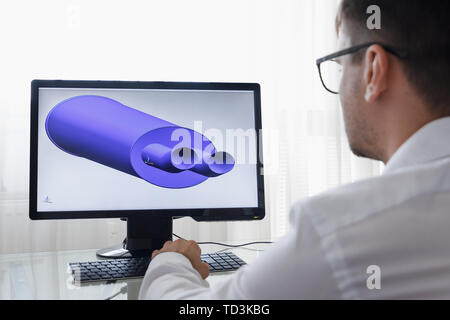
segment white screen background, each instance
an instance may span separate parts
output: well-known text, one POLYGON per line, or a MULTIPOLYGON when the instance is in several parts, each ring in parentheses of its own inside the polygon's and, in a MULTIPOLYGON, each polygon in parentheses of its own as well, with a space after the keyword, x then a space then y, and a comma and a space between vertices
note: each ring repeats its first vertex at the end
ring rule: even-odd
MULTIPOLYGON (((231 171, 221 176, 208 179, 199 185, 183 189, 174 189, 162 188, 151 184, 144 180, 81 157, 71 155, 56 147, 49 139, 45 130, 45 120, 49 111, 58 103, 68 98, 79 95, 92 94, 109 97, 131 107, 181 126, 194 129, 194 121, 202 121, 203 133, 212 128, 220 130, 226 137, 226 129, 254 129, 254 97, 252 91, 232 91, 125 89, 85 89, 63 88, 39 88, 38 162, 37 205, 38 211, 130 210, 151 209, 215 208, 257 207, 257 187, 256 152, 248 152, 249 161, 244 164, 237 163, 231 171)), ((235 156, 236 150, 228 150, 225 142, 219 150, 228 152, 235 156)), ((257 149, 254 145, 249 147, 257 149)))

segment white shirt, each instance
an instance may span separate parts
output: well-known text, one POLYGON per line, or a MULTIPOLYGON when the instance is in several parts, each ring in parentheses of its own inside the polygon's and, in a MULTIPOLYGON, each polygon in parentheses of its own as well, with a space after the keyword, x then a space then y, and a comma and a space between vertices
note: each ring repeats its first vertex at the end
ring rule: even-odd
POLYGON ((227 281, 213 288, 209 288, 208 284, 191 265, 187 258, 177 253, 161 253, 151 262, 141 286, 139 297, 143 299, 411 299, 450 299, 450 117, 431 122, 419 130, 400 147, 390 160, 381 176, 342 186, 313 197, 298 201, 293 207, 290 214, 291 231, 252 263, 241 268, 227 281))

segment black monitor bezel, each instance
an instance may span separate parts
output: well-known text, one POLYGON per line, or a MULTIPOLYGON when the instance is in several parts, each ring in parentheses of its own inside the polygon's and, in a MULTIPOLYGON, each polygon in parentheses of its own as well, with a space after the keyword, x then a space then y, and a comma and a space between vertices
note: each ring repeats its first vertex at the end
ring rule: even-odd
POLYGON ((198 221, 228 221, 251 220, 263 220, 265 213, 263 165, 260 158, 262 154, 262 145, 260 132, 262 128, 260 87, 259 83, 236 83, 214 82, 176 82, 154 81, 120 81, 76 80, 32 80, 31 85, 30 163, 29 206, 29 217, 33 220, 66 219, 116 218, 140 217, 147 214, 157 217, 180 217, 189 216, 198 221), (257 151, 258 158, 256 167, 257 173, 258 201, 258 207, 248 208, 216 208, 192 209, 137 210, 73 211, 37 211, 37 204, 38 132, 38 112, 39 88, 101 88, 110 89, 119 88, 132 89, 173 89, 196 90, 242 90, 254 92, 254 104, 257 151))

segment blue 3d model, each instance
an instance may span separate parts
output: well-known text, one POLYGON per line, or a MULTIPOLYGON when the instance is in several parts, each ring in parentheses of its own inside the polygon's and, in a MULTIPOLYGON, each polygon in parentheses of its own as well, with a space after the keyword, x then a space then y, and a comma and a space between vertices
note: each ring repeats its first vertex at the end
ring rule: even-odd
POLYGON ((128 174, 135 176, 158 186, 168 188, 185 188, 195 186, 212 177, 220 176, 232 170, 235 164, 234 158, 230 154, 217 151, 211 141, 201 134, 191 129, 182 127, 124 105, 117 101, 103 96, 83 95, 70 98, 59 103, 48 113, 45 124, 46 131, 49 138, 58 148, 72 155, 85 158, 128 174))

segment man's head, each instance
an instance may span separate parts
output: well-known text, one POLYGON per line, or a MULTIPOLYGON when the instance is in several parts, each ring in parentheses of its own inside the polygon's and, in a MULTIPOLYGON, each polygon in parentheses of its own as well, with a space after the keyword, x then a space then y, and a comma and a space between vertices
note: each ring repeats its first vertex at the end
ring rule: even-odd
POLYGON ((356 45, 374 41, 407 53, 407 58, 399 58, 387 52, 383 46, 373 45, 356 53, 338 58, 343 67, 343 75, 339 93, 342 104, 347 133, 352 150, 357 155, 387 162, 399 146, 410 136, 428 122, 438 118, 450 115, 450 0, 342 0, 336 21, 338 36, 338 49, 345 49, 356 45), (370 30, 366 24, 370 16, 366 11, 370 5, 377 5, 381 10, 381 29, 370 30))

